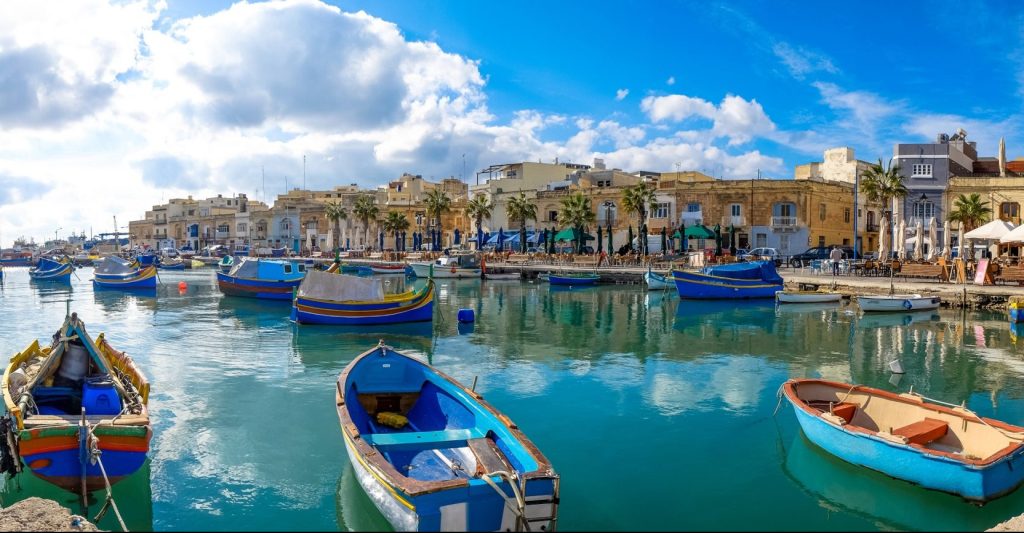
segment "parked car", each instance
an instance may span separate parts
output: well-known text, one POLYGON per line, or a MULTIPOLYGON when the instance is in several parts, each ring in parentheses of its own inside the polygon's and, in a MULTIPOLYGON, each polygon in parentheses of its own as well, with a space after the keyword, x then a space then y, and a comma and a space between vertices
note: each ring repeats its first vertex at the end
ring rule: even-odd
POLYGON ((767 258, 773 260, 777 260, 779 256, 778 251, 774 248, 762 247, 753 249, 746 253, 747 254, 737 255, 742 259, 751 261, 754 260, 759 260, 763 258, 767 258))
MULTIPOLYGON (((789 260, 789 265, 794 268, 798 268, 808 264, 815 260, 824 260, 828 259, 833 246, 817 246, 809 249, 802 253, 791 256, 789 260)), ((840 248, 843 252, 845 258, 853 258, 853 249, 847 246, 841 246, 840 248)))

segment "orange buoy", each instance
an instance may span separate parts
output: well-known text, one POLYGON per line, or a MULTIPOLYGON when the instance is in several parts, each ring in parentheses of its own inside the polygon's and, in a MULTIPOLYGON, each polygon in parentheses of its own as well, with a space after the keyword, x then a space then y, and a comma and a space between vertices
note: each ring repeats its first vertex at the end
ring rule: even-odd
POLYGON ((185 281, 180 281, 178 285, 178 289, 181 291, 187 290, 187 285, 185 281))

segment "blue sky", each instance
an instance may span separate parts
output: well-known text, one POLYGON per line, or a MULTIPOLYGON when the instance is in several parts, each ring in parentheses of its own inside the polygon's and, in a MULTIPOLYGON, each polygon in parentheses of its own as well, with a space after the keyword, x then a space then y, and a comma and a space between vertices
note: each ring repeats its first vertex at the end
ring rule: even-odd
POLYGON ((852 146, 860 159, 888 158, 896 141, 920 142, 962 126, 984 155, 994 155, 999 136, 1006 136, 1008 157, 1024 156, 1021 108, 1024 82, 1024 6, 1014 2, 833 4, 784 2, 599 2, 344 1, 294 0, 238 4, 189 0, 85 0, 45 11, 29 0, 0 2, 0 184, 0 244, 22 235, 41 238, 54 233, 52 207, 60 206, 65 227, 77 230, 140 217, 148 207, 172 197, 243 193, 267 200, 302 181, 302 156, 307 157, 307 185, 312 188, 355 183, 371 188, 408 171, 437 179, 472 171, 499 162, 542 159, 590 163, 596 156, 623 170, 698 169, 723 178, 791 177, 795 165, 818 160, 826 147, 852 146))

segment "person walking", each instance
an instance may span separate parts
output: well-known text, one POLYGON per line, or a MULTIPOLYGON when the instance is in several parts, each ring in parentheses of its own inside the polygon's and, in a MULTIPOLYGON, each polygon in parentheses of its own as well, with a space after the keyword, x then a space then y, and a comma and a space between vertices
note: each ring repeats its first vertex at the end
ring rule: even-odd
POLYGON ((838 274, 840 262, 843 257, 843 253, 838 246, 834 246, 830 253, 829 258, 831 262, 833 273, 834 276, 838 274))

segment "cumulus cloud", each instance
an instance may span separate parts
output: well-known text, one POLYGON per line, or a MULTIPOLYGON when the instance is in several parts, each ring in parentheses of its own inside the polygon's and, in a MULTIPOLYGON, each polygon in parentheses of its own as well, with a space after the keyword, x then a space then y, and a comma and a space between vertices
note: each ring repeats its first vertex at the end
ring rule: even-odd
POLYGON ((615 99, 618 101, 622 101, 629 93, 629 89, 619 89, 616 91, 616 95, 615 99))
POLYGON ((679 122, 692 118, 712 119, 713 123, 712 133, 720 137, 728 137, 730 145, 744 144, 755 137, 771 134, 776 127, 756 100, 747 100, 739 96, 727 95, 718 106, 700 98, 675 94, 664 96, 648 96, 642 101, 641 108, 653 122, 671 121, 679 122))

